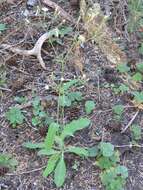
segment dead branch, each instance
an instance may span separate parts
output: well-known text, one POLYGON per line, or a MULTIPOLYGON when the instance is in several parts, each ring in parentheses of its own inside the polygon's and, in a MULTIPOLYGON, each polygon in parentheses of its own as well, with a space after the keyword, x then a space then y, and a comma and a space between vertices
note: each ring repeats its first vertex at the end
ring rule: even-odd
POLYGON ((14 53, 15 53, 25 56, 36 56, 39 61, 39 62, 43 69, 47 69, 46 68, 45 64, 41 55, 41 49, 44 42, 48 39, 54 34, 56 34, 58 29, 56 28, 52 30, 50 30, 50 31, 43 34, 37 41, 34 47, 30 50, 23 50, 12 46, 8 44, 1 44, 0 47, 1 47, 5 49, 7 49, 13 52, 14 53))
POLYGON ((42 3, 47 6, 53 9, 59 13, 59 15, 60 15, 65 19, 75 24, 76 22, 73 17, 69 14, 57 4, 54 2, 50 0, 42 0, 42 3))
POLYGON ((126 124, 125 128, 122 129, 121 133, 124 133, 132 124, 136 118, 139 112, 139 109, 134 115, 127 125, 126 124))

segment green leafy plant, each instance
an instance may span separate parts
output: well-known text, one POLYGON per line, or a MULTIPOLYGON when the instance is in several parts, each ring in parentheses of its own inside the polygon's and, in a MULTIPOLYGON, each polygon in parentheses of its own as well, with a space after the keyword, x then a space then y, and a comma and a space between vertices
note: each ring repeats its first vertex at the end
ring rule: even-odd
POLYGON ((37 155, 44 155, 49 157, 48 162, 46 168, 43 173, 43 176, 46 177, 52 173, 53 171, 54 173, 54 181, 57 187, 61 187, 63 184, 65 180, 66 175, 66 171, 65 154, 68 153, 73 153, 83 157, 87 157, 88 153, 87 148, 83 147, 78 147, 74 146, 66 145, 65 141, 69 136, 73 136, 76 132, 89 126, 90 122, 90 120, 86 118, 81 118, 77 120, 74 120, 64 126, 63 127, 56 123, 52 123, 49 127, 47 135, 43 143, 34 143, 28 142, 23 144, 26 148, 35 149, 40 149, 40 150, 37 155))
POLYGON ((63 44, 61 38, 62 38, 67 35, 71 34, 73 30, 73 28, 69 26, 63 26, 62 24, 62 26, 58 28, 55 30, 51 30, 50 34, 51 38, 49 39, 49 43, 52 44, 55 42, 61 45, 63 44))
POLYGON ((142 73, 143 73, 143 63, 138 63, 136 66, 138 71, 142 73))
POLYGON ((33 112, 32 123, 34 126, 38 126, 43 127, 41 126, 49 124, 54 120, 47 115, 49 114, 45 112, 43 106, 42 108, 41 102, 39 97, 35 97, 33 100, 32 104, 33 106, 33 112))
POLYGON ((4 31, 5 29, 6 31, 6 24, 2 23, 0 23, 0 32, 4 31))
POLYGON ((124 166, 117 165, 119 166, 115 167, 112 167, 109 169, 102 172, 100 176, 101 178, 101 180, 103 184, 106 188, 106 190, 123 190, 124 185, 126 184, 126 180, 128 176, 128 172, 126 167, 124 166))
POLYGON ((119 87, 119 89, 121 93, 125 93, 129 91, 129 87, 127 85, 123 84, 122 83, 119 87))
POLYGON ((72 27, 68 26, 61 26, 63 27, 59 28, 59 33, 60 37, 64 37, 64 36, 69 34, 72 33, 73 29, 72 27))
POLYGON ((106 157, 111 157, 113 155, 114 151, 114 146, 110 143, 101 142, 100 145, 100 150, 103 156, 106 157))
POLYGON ((10 125, 11 123, 13 127, 16 127, 17 124, 22 124, 24 120, 25 117, 24 116, 22 112, 19 108, 15 107, 11 107, 13 108, 10 108, 8 112, 6 112, 6 119, 10 121, 10 125))
POLYGON ((22 104, 26 103, 28 99, 26 98, 28 97, 23 96, 19 97, 21 96, 16 96, 14 99, 17 103, 22 104))
POLYGON ((82 93, 78 91, 71 91, 71 88, 76 86, 80 84, 80 81, 76 79, 72 80, 68 82, 64 83, 63 84, 59 86, 58 90, 60 95, 59 98, 59 100, 58 101, 60 106, 65 107, 69 107, 73 104, 71 103, 77 102, 82 100, 82 93))
POLYGON ((92 112, 95 108, 95 102, 90 100, 88 101, 86 101, 85 104, 85 108, 86 114, 88 114, 92 113, 92 112))
POLYGON ((132 77, 133 80, 137 82, 138 82, 142 81, 143 77, 141 73, 137 72, 138 73, 135 73, 132 77))
POLYGON ((127 66, 127 64, 120 64, 117 66, 117 70, 121 73, 128 73, 126 72, 130 71, 130 67, 127 66))
POLYGON ((101 169, 101 173, 100 176, 102 184, 105 186, 106 190, 113 190, 117 189, 118 190, 122 190, 126 182, 126 180, 128 176, 128 171, 126 167, 121 165, 120 166, 120 161, 119 152, 114 150, 114 146, 111 143, 107 142, 102 142, 97 146, 93 147, 89 149, 88 148, 89 154, 89 156, 96 156, 96 165, 101 169))
POLYGON ((18 163, 16 159, 11 156, 13 155, 1 153, 0 156, 0 166, 2 167, 6 167, 10 169, 14 170, 15 168, 18 164, 18 163))
POLYGON ((132 125, 131 125, 130 129, 133 140, 136 140, 134 141, 139 140, 141 139, 141 127, 138 125, 134 125, 136 124, 132 125))
POLYGON ((143 103, 143 92, 142 92, 135 91, 131 93, 135 96, 134 97, 135 102, 137 102, 139 104, 143 103))
POLYGON ((112 111, 113 109, 113 113, 115 114, 115 119, 120 120, 124 110, 124 106, 122 105, 115 105, 114 107, 113 105, 112 111))

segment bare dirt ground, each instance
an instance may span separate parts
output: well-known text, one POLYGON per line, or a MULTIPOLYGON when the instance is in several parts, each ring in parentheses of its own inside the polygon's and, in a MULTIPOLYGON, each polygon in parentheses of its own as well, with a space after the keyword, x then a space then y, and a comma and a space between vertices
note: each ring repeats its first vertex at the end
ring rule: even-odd
MULTIPOLYGON (((53 87, 61 79, 61 65, 57 61, 58 56, 65 54, 70 47, 72 39, 77 31, 73 30, 72 34, 62 37, 59 43, 53 42, 54 46, 49 43, 44 43, 42 55, 46 64, 46 70, 42 69, 38 61, 35 57, 27 57, 15 54, 0 48, 0 67, 2 75, 6 78, 6 83, 4 87, 0 87, 0 148, 1 152, 6 152, 10 153, 17 159, 19 163, 16 171, 8 171, 3 173, 1 168, 0 189, 4 190, 57 190, 51 176, 46 179, 42 177, 42 170, 48 160, 37 155, 36 151, 30 151, 22 147, 22 143, 31 140, 38 142, 43 138, 39 129, 31 125, 31 115, 29 111, 32 108, 25 106, 24 110, 26 115, 26 119, 25 123, 13 129, 5 118, 4 115, 9 108, 18 104, 15 100, 15 96, 26 96, 27 102, 31 101, 34 92, 38 97, 56 96, 53 87), (47 91, 45 87, 47 85, 50 87, 47 91)), ((101 140, 109 141, 116 145, 125 145, 130 143, 131 139, 131 135, 128 129, 125 134, 121 134, 121 129, 128 124, 136 111, 131 105, 128 97, 115 94, 112 87, 109 85, 119 83, 120 79, 115 69, 110 67, 110 63, 97 45, 87 41, 82 50, 82 54, 84 58, 84 67, 83 71, 88 81, 81 90, 84 95, 84 102, 89 99, 96 101, 96 110, 91 114, 92 125, 87 129, 80 132, 70 141, 75 144, 89 147, 96 144, 101 140), (114 121, 112 107, 119 103, 123 103, 126 108, 121 122, 114 121)), ((26 7, 26 1, 22 0, 9 4, 6 2, 0 3, 0 22, 7 24, 8 29, 0 35, 0 44, 4 43, 16 46, 25 49, 32 48, 36 41, 44 32, 61 24, 61 18, 55 16, 53 10, 48 7, 48 12, 41 11, 35 15, 36 7, 30 11, 30 15, 26 17, 25 13, 26 7)), ((66 158, 68 171, 65 184, 60 190, 103 190, 100 180, 98 168, 94 165, 95 159, 83 160, 74 155, 68 156, 66 158), (80 163, 76 172, 72 167, 75 162, 80 163)), ((109 22, 109 26, 114 34, 121 39, 120 42, 121 47, 125 47, 129 60, 140 59, 136 49, 137 40, 136 36, 131 36, 135 41, 127 42, 128 35, 124 27, 125 17, 127 17, 127 7, 126 0, 119 0, 115 1, 105 0, 99 0, 102 10, 106 14, 111 11, 111 18, 109 22), (129 54, 129 50, 133 52, 129 54)), ((129 178, 126 186, 126 190, 143 190, 143 148, 133 148, 125 147, 119 149, 121 153, 121 161, 129 170, 129 178)), ((65 67, 64 74, 64 79, 72 79, 80 75, 78 70, 69 58, 65 67)), ((78 6, 72 4, 68 1, 64 2, 57 0, 55 2, 76 19, 79 11, 78 6)), ((82 101, 79 107, 74 107, 66 108, 66 121, 77 118, 83 114, 82 101)), ((56 103, 53 101, 45 108, 51 116, 56 117, 56 103)), ((135 120, 139 125, 143 127, 143 115, 140 111, 135 120)), ((72 23, 65 22, 68 27, 72 23)))

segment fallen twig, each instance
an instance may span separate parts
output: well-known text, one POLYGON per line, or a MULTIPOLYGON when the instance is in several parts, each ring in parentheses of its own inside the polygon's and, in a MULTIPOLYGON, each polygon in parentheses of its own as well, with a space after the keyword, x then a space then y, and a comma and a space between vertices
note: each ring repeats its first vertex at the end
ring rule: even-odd
POLYGON ((121 133, 124 133, 131 125, 137 116, 139 112, 139 109, 134 115, 127 125, 126 125, 124 129, 122 129, 121 133))
POLYGON ((7 88, 0 87, 1 92, 2 91, 5 91, 12 92, 12 90, 7 88))
POLYGON ((143 148, 143 145, 137 144, 127 144, 123 145, 114 145, 114 147, 119 148, 127 148, 125 147, 134 148, 132 147, 139 148, 143 148))
POLYGON ((43 166, 39 168, 27 171, 24 171, 20 173, 10 173, 4 174, 8 176, 12 176, 19 175, 28 174, 39 171, 45 168, 46 166, 47 165, 43 166))
POLYGON ((76 22, 73 17, 64 10, 57 4, 54 2, 50 0, 42 0, 42 3, 51 8, 58 12, 59 14, 60 15, 65 19, 75 24, 76 22))

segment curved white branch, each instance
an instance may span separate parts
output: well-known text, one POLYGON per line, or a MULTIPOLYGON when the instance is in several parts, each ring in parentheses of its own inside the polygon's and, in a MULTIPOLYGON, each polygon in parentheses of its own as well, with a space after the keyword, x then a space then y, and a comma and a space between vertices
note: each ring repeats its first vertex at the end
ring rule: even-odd
POLYGON ((43 43, 53 35, 57 34, 58 29, 56 28, 52 30, 50 30, 50 31, 43 34, 37 41, 34 47, 30 50, 23 50, 12 46, 7 44, 4 44, 0 45, 0 47, 7 49, 13 52, 14 53, 21 54, 19 55, 29 56, 33 55, 36 56, 39 61, 39 62, 43 69, 47 69, 46 68, 45 64, 41 55, 41 51, 43 43))

